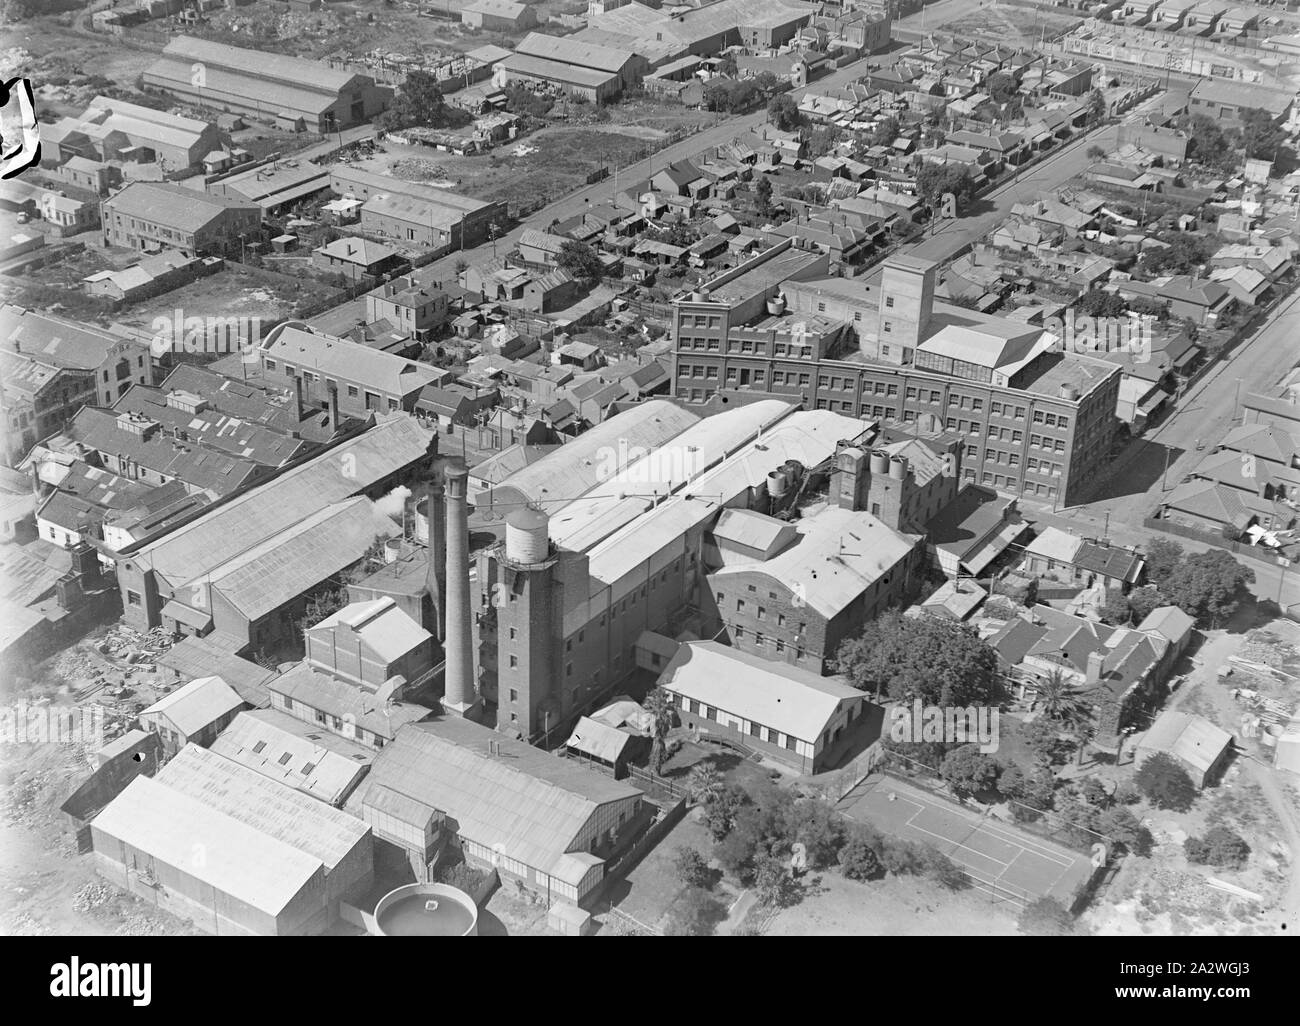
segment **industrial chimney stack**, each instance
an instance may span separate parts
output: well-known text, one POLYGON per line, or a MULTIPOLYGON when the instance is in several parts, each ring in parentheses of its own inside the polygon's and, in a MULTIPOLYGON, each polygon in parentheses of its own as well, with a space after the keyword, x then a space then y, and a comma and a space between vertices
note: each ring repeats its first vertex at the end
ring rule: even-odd
POLYGON ((446 467, 446 583, 447 601, 445 614, 446 636, 444 647, 446 659, 443 707, 446 714, 472 719, 477 719, 479 701, 475 691, 471 636, 471 606, 468 573, 469 555, 468 550, 467 469, 458 462, 446 467))
POLYGON ((440 480, 435 479, 428 487, 426 502, 428 555, 426 577, 427 589, 432 605, 432 622, 425 625, 440 645, 445 644, 446 634, 445 618, 447 598, 446 551, 446 518, 444 488, 440 480))

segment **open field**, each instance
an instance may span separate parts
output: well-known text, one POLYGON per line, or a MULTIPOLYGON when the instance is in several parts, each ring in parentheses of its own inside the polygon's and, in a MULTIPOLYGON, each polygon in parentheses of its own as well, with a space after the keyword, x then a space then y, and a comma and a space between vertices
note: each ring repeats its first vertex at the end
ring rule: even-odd
POLYGON ((1035 47, 1041 39, 1051 40, 1071 29, 1082 21, 1077 15, 1047 7, 1031 8, 1027 6, 1004 4, 993 4, 949 22, 943 27, 945 32, 965 37, 993 40, 1010 47, 1035 47))

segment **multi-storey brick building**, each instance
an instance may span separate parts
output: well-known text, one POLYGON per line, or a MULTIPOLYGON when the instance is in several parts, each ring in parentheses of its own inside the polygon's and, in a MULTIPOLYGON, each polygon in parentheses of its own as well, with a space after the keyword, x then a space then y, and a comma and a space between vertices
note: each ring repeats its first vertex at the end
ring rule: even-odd
POLYGON ((720 391, 738 390, 800 401, 806 406, 930 433, 941 430, 962 437, 962 478, 1009 493, 1055 503, 1072 503, 1105 466, 1118 424, 1115 415, 1120 369, 1094 357, 1063 352, 1059 339, 1043 329, 1015 320, 986 315, 934 301, 935 264, 901 256, 888 260, 878 285, 821 276, 813 256, 780 244, 674 302, 674 384, 677 397, 699 402, 720 391))

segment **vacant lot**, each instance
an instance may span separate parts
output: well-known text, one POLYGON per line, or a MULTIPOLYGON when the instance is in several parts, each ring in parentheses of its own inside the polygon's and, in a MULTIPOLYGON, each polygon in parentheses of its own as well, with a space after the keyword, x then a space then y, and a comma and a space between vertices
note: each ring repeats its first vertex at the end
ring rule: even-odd
POLYGON ((487 200, 519 202, 558 198, 585 182, 587 175, 603 166, 623 166, 657 148, 665 133, 657 129, 610 123, 579 128, 549 127, 483 155, 460 157, 426 148, 389 145, 387 149, 359 163, 368 170, 452 188, 461 193, 487 200))
POLYGON ((292 315, 295 309, 329 296, 337 291, 334 287, 309 279, 297 279, 246 272, 236 264, 209 277, 200 279, 180 289, 146 300, 123 311, 115 317, 121 323, 149 331, 158 330, 153 326, 156 318, 174 318, 176 309, 180 309, 185 317, 257 318, 266 329, 292 315))
POLYGON ((1003 45, 1014 47, 1035 45, 1042 39, 1051 40, 1080 24, 1081 19, 1063 12, 1057 12, 1045 7, 1033 8, 1017 5, 998 5, 984 9, 948 23, 944 31, 960 36, 996 41, 1003 45))

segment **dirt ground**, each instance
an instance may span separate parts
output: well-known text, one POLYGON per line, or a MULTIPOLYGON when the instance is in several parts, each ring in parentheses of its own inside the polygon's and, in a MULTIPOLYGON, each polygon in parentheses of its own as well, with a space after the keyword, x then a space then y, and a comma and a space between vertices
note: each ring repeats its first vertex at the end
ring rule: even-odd
POLYGON ((291 315, 296 307, 327 297, 337 291, 336 287, 308 278, 278 281, 242 271, 236 264, 217 273, 186 285, 181 289, 145 300, 120 312, 114 319, 124 324, 152 332, 154 319, 162 316, 173 320, 178 306, 186 317, 257 318, 268 328, 279 320, 291 315))
POLYGON ((1017 47, 1035 46, 1041 39, 1051 40, 1075 27, 1082 19, 1064 12, 1056 12, 1044 7, 1033 9, 1007 4, 983 9, 947 23, 944 32, 966 37, 996 41, 1006 46, 1017 47))
POLYGON ((866 884, 848 880, 833 870, 810 875, 803 899, 797 905, 777 912, 762 933, 766 936, 921 935, 966 936, 1003 936, 1016 934, 1016 912, 1005 904, 993 904, 987 895, 974 890, 953 892, 922 878, 889 876, 866 884))
POLYGON ((1252 703, 1233 696, 1233 690, 1245 687, 1292 710, 1300 700, 1300 627, 1280 619, 1243 633, 1212 630, 1192 657, 1193 669, 1165 707, 1203 716, 1235 736, 1239 750, 1220 782, 1204 791, 1189 813, 1176 813, 1135 805, 1134 811, 1152 831, 1157 843, 1150 858, 1130 858, 1084 919, 1096 932, 1108 934, 1280 934, 1282 921, 1294 914, 1296 859, 1300 857, 1284 818, 1300 819, 1300 781, 1271 767, 1272 752, 1257 738, 1246 737, 1242 716, 1250 716, 1252 703), (1184 840, 1217 825, 1227 826, 1245 839, 1252 850, 1246 866, 1240 872, 1189 864, 1182 849, 1184 840), (1244 896, 1209 884, 1211 877, 1258 897, 1244 896), (1232 676, 1219 680, 1220 667, 1234 666, 1232 676), (1233 657, 1255 663, 1255 669, 1232 662, 1233 657))
POLYGON ((58 806, 91 771, 83 746, 53 743, 5 745, 0 781, 0 935, 22 936, 45 935, 74 936, 101 935, 196 935, 200 932, 188 923, 117 889, 95 874, 91 855, 77 853, 70 836, 63 831, 58 806))

